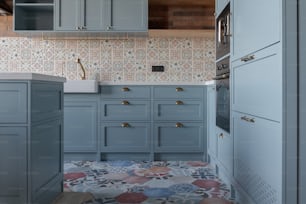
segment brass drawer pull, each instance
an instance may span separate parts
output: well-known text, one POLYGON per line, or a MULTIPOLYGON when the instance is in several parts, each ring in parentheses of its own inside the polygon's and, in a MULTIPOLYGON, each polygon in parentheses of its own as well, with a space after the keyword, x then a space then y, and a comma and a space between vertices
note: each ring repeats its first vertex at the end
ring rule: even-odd
POLYGON ((218 135, 220 136, 218 137, 223 139, 224 137, 223 133, 221 133, 218 135))
POLYGON ((123 87, 121 90, 124 92, 127 92, 131 90, 127 87, 123 87))
POLYGON ((244 116, 240 118, 242 119, 240 120, 243 120, 247 122, 254 123, 255 123, 255 119, 253 118, 249 118, 245 116, 244 116))
POLYGON ((184 91, 183 88, 179 87, 177 87, 176 90, 176 92, 180 92, 184 91))
POLYGON ((179 122, 177 122, 175 126, 177 128, 182 128, 183 126, 183 124, 179 122))
POLYGON ((244 57, 243 58, 242 56, 241 61, 246 62, 251 61, 249 60, 254 60, 255 59, 255 55, 249 55, 244 57))
POLYGON ((176 105, 182 105, 185 104, 181 101, 176 101, 176 105))
POLYGON ((121 104, 124 105, 129 105, 130 103, 129 102, 125 100, 126 101, 122 101, 121 104))
POLYGON ((126 128, 130 127, 129 123, 122 123, 121 126, 122 128, 126 128))

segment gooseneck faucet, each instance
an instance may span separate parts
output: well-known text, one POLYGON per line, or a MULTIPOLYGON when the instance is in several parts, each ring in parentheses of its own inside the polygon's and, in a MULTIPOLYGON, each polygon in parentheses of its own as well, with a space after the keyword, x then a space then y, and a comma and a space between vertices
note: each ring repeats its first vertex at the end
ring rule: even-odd
POLYGON ((86 72, 83 65, 82 64, 80 58, 77 58, 77 61, 76 61, 80 66, 83 73, 82 72, 81 79, 84 80, 86 79, 86 72))

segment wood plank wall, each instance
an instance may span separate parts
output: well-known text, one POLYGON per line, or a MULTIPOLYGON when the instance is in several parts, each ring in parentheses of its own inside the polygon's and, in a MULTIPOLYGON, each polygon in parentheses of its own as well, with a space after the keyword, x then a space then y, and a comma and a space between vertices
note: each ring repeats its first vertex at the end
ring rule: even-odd
POLYGON ((14 32, 13 31, 13 16, 0 16, 0 37, 14 37, 19 36, 14 32))

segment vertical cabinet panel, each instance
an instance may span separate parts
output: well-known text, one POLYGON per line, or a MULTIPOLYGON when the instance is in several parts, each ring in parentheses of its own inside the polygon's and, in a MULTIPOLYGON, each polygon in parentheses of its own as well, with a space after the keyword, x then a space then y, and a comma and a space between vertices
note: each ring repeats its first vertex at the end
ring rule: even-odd
POLYGON ((80 21, 80 26, 83 26, 83 29, 91 31, 98 30, 105 30, 107 26, 107 16, 108 14, 106 5, 105 0, 83 0, 82 3, 82 10, 85 14, 80 17, 81 23, 80 21))
POLYGON ((258 1, 250 0, 236 0, 232 1, 233 5, 233 20, 232 18, 233 26, 233 40, 232 59, 235 60, 251 53, 257 51, 266 47, 272 44, 280 41, 281 31, 281 24, 282 20, 281 15, 281 0, 256 0, 258 1))
POLYGON ((80 12, 81 8, 80 7, 80 1, 82 0, 55 0, 56 11, 55 14, 55 30, 71 31, 75 31, 79 25, 80 17, 80 12))
POLYGON ((253 198, 256 203, 269 204, 277 204, 282 203, 282 185, 283 187, 282 178, 283 174, 282 159, 282 129, 280 123, 267 120, 247 115, 234 112, 233 118, 234 132, 234 147, 235 145, 234 154, 234 177, 249 195, 253 198), (251 121, 245 119, 253 119, 251 121))
POLYGON ((72 98, 66 95, 65 94, 64 111, 64 136, 65 134, 64 141, 64 152, 93 152, 97 151, 97 142, 98 108, 98 102, 94 100, 84 100, 82 96, 72 98))
POLYGON ((27 84, 25 83, 1 83, 0 86, 0 99, 1 97, 0 106, 0 123, 26 123, 28 114, 27 113, 27 103, 28 105, 27 98, 27 84))
POLYGON ((217 140, 217 157, 219 161, 223 166, 226 170, 229 175, 232 175, 233 173, 233 139, 232 135, 226 132, 218 127, 216 127, 215 132, 215 136, 217 140))
POLYGON ((19 204, 24 203, 27 199, 27 158, 26 143, 27 129, 23 127, 10 127, 12 128, 4 127, 0 127, 0 159, 1 163, 0 168, 0 203, 19 204))
POLYGON ((207 112, 207 132, 208 150, 209 154, 215 157, 217 156, 217 136, 215 135, 216 119, 216 90, 215 85, 212 85, 207 87, 207 108, 206 106, 207 112))

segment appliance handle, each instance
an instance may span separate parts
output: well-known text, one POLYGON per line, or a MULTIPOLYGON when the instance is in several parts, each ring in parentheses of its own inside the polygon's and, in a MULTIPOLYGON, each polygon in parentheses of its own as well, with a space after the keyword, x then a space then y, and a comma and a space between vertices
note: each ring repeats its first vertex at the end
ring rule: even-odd
POLYGON ((220 76, 217 76, 212 79, 216 80, 220 80, 227 79, 231 76, 229 75, 231 74, 227 73, 220 76))

